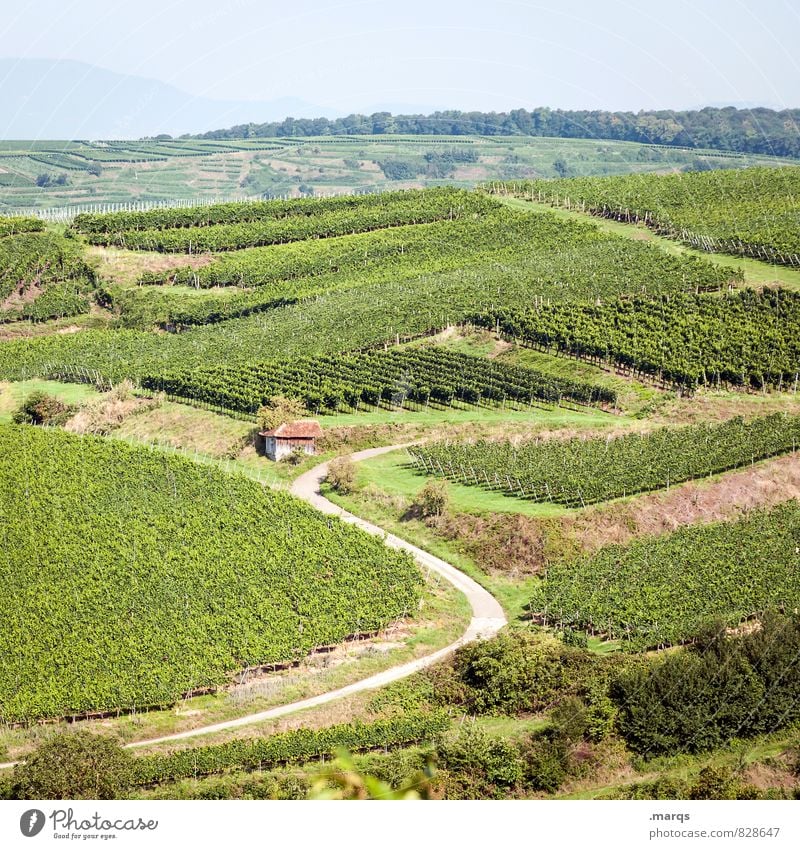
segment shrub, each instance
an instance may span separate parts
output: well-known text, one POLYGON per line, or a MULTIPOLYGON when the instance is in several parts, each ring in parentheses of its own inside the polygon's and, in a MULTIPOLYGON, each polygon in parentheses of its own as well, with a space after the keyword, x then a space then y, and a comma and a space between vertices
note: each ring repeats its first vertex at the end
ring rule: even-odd
POLYGON ((294 466, 300 465, 309 455, 303 450, 299 448, 296 448, 288 454, 281 458, 281 462, 294 466))
POLYGON ((62 425, 69 417, 74 409, 66 405, 58 399, 44 392, 38 391, 30 394, 23 402, 13 415, 12 420, 18 424, 26 424, 52 426, 62 425))
POLYGON ((523 779, 523 763, 518 749, 508 740, 490 737, 484 730, 472 723, 463 725, 457 735, 443 739, 437 749, 441 765, 448 772, 447 792, 448 798, 501 798, 508 794, 509 789, 516 787, 523 779))
POLYGON ((527 743, 522 745, 523 779, 526 787, 532 790, 554 793, 558 790, 565 780, 568 774, 569 754, 565 741, 558 737, 552 739, 545 736, 536 736, 529 739, 527 743))
POLYGON ((430 673, 436 676, 434 692, 437 699, 464 706, 474 714, 536 712, 547 709, 569 694, 578 694, 590 686, 596 667, 598 674, 604 666, 602 661, 582 651, 568 648, 556 642, 547 642, 525 633, 502 634, 491 640, 477 642, 459 649, 450 664, 430 673))
POLYGON ((689 789, 688 798, 694 800, 720 800, 737 798, 738 793, 741 788, 728 768, 722 767, 707 766, 701 770, 696 781, 689 789))
POLYGON ((449 488, 446 480, 436 479, 431 479, 422 488, 414 500, 413 505, 423 517, 436 517, 444 515, 448 511, 449 501, 449 488))
POLYGON ((684 650, 621 676, 612 683, 611 695, 619 707, 618 727, 629 746, 636 752, 647 756, 683 752, 700 752, 720 745, 735 735, 753 733, 747 724, 759 714, 765 694, 764 685, 740 650, 736 640, 723 640, 716 644, 717 650, 708 649, 702 654, 692 650, 684 650))
POLYGON ((24 764, 14 767, 12 798, 33 800, 88 799, 118 799, 130 786, 132 778, 132 758, 115 740, 83 731, 58 734, 40 745, 24 764))
POLYGON ((352 493, 355 488, 355 466, 352 460, 348 457, 338 457, 329 463, 326 479, 330 486, 337 492, 344 495, 352 493))

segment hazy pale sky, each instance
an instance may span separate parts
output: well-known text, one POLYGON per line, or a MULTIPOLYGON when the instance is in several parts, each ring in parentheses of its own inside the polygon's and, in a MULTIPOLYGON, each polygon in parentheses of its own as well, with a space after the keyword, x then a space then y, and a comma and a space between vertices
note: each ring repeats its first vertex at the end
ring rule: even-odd
POLYGON ((37 0, 12 5, 0 21, 0 56, 78 60, 126 74, 156 78, 198 96, 241 100, 297 97, 344 112, 365 110, 380 105, 421 108, 502 109, 539 106, 622 109, 687 108, 724 102, 800 107, 800 2, 796 0, 539 0, 354 0, 265 0, 37 0))

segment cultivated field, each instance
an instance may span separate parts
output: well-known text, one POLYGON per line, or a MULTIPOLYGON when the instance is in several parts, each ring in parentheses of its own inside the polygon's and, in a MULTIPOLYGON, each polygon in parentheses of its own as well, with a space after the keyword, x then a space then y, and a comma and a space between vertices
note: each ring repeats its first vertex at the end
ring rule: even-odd
MULTIPOLYGON (((93 180, 98 200, 276 193, 282 198, 80 213, 59 224, 17 215, 0 221, 0 569, 0 650, 8 661, 0 675, 0 760, 24 762, 0 773, 0 793, 11 799, 32 795, 32 754, 65 740, 73 719, 131 762, 114 795, 141 798, 300 798, 333 791, 329 759, 341 745, 354 754, 348 771, 382 780, 383 794, 413 792, 431 798, 791 798, 800 792, 798 777, 800 421, 800 270, 750 257, 714 256, 673 239, 652 198, 677 197, 670 222, 691 226, 685 191, 702 185, 703 203, 743 228, 755 219, 748 185, 763 187, 764 237, 794 238, 794 171, 726 153, 717 164, 763 167, 705 173, 522 183, 568 168, 575 176, 676 170, 714 155, 618 143, 511 138, 343 138, 2 145, 0 167, 69 171, 69 184, 40 189, 10 182, 9 204, 82 203, 93 180), (319 421, 313 455, 295 449, 280 463, 267 459, 263 434, 301 417, 319 421), (630 215, 592 216, 601 186, 623 194, 630 215), (320 197, 356 187, 390 191, 320 197), (490 191, 472 184, 515 179, 490 191)), ((720 240, 723 218, 706 218, 720 240)))

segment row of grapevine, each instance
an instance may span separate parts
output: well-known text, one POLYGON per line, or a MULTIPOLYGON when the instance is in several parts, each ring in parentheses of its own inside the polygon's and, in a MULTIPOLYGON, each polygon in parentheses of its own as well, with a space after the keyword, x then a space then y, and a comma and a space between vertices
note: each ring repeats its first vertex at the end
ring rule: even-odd
POLYGON ((617 299, 591 304, 538 304, 523 310, 495 310, 471 317, 471 321, 545 350, 566 353, 617 367, 638 376, 648 376, 659 381, 692 390, 699 385, 729 385, 760 388, 771 385, 781 389, 795 388, 800 370, 800 294, 778 289, 759 292, 744 290, 718 296, 707 295, 617 299))
POLYGON ((717 290, 730 281, 739 279, 735 274, 694 258, 671 258, 649 245, 632 245, 629 240, 603 233, 593 226, 574 222, 565 223, 548 214, 526 214, 505 208, 498 208, 467 218, 404 226, 319 240, 315 239, 224 253, 199 269, 181 265, 171 270, 144 273, 139 282, 145 284, 183 284, 197 287, 232 286, 256 287, 290 279, 330 274, 349 269, 359 273, 377 266, 386 267, 414 260, 423 271, 429 262, 479 254, 486 261, 492 258, 499 263, 509 259, 526 257, 532 266, 542 263, 542 259, 558 252, 562 265, 547 267, 548 274, 575 277, 592 274, 595 287, 602 288, 600 258, 614 253, 619 275, 635 276, 631 290, 657 289, 678 277, 685 291, 717 290))
POLYGON ((597 403, 613 404, 617 398, 612 391, 584 383, 555 378, 530 369, 432 347, 374 352, 352 356, 333 356, 273 361, 243 365, 229 364, 213 365, 182 372, 176 371, 144 376, 140 382, 146 388, 243 412, 253 413, 271 398, 278 395, 299 398, 311 411, 330 413, 346 409, 374 408, 382 402, 404 407, 409 401, 419 405, 481 404, 510 402, 530 404, 536 401, 559 404, 564 399, 588 404, 597 403))
POLYGON ((113 441, 24 426, 0 425, 0 617, 4 625, 0 632, 0 720, 10 722, 170 705, 186 693, 225 685, 238 670, 301 659, 316 647, 334 644, 353 634, 374 632, 418 609, 422 577, 409 556, 387 549, 382 542, 336 519, 329 519, 285 493, 268 490, 253 481, 160 452, 113 441))
POLYGON ((0 323, 22 320, 28 320, 34 322, 42 322, 54 319, 87 314, 90 310, 91 304, 89 293, 90 286, 87 282, 71 281, 50 285, 32 301, 24 303, 19 308, 8 310, 0 310, 0 323))
POLYGON ((696 633, 709 620, 718 616, 732 625, 770 609, 797 609, 800 593, 800 503, 791 501, 770 510, 754 511, 738 521, 689 526, 663 536, 642 538, 626 546, 611 545, 577 562, 551 566, 531 602, 531 610, 540 621, 563 627, 578 628, 622 640, 632 648, 639 649, 677 643, 696 633))
MULTIPOLYGON (((215 323, 167 336, 148 333, 89 331, 67 337, 34 339, 0 344, 0 377, 37 373, 45 363, 100 369, 109 378, 155 375, 173 369, 192 369, 212 362, 253 361, 351 351, 392 343, 460 322, 475 311, 521 308, 540 303, 543 308, 566 302, 606 299, 629 292, 657 295, 723 287, 730 273, 702 260, 668 257, 650 245, 600 233, 594 225, 565 223, 548 213, 540 215, 517 215, 494 222, 502 248, 491 248, 491 231, 475 236, 475 243, 489 243, 485 249, 472 250, 473 229, 463 230, 464 251, 449 235, 431 249, 379 262, 363 273, 356 267, 322 276, 266 285, 263 294, 216 290, 191 296, 164 286, 155 293, 147 286, 111 296, 124 325, 139 327, 215 323), (302 297, 302 303, 273 307, 302 297)), ((480 219, 473 225, 481 233, 480 219)))
POLYGON ((321 198, 300 198, 284 200, 254 200, 150 209, 99 213, 80 213, 73 221, 73 229, 84 234, 117 234, 129 231, 136 231, 206 227, 215 225, 248 223, 294 217, 312 217, 333 212, 360 209, 365 210, 401 201, 410 201, 423 195, 445 197, 455 200, 464 195, 460 190, 441 188, 434 190, 417 190, 367 194, 355 194, 321 198))
POLYGON ((0 237, 3 237, 28 232, 37 232, 44 229, 44 223, 37 218, 20 216, 15 216, 6 218, 0 217, 0 237))
POLYGON ((397 228, 383 231, 226 253, 199 269, 179 269, 150 278, 202 287, 219 284, 225 287, 188 296, 183 289, 173 290, 166 286, 156 293, 148 287, 117 289, 110 295, 126 326, 166 326, 177 327, 216 322, 271 309, 277 305, 334 291, 429 278, 431 291, 422 294, 426 303, 437 297, 438 275, 462 271, 491 277, 499 290, 528 286, 531 293, 552 299, 595 298, 607 292, 692 292, 718 289, 728 283, 729 273, 705 261, 666 256, 648 245, 605 235, 590 225, 572 224, 565 227, 552 215, 525 215, 502 209, 477 218, 397 228), (255 291, 233 292, 228 284, 256 287, 255 291))
POLYGON ((796 167, 690 172, 670 175, 638 174, 608 177, 583 177, 552 181, 542 180, 491 184, 486 187, 492 194, 508 194, 587 212, 609 218, 644 223, 659 232, 705 250, 751 256, 777 263, 800 267, 800 172, 796 167))
POLYGON ((185 749, 166 754, 157 754, 138 757, 134 762, 134 784, 147 785, 203 776, 234 770, 265 770, 289 764, 295 764, 335 755, 337 749, 344 748, 351 752, 360 752, 415 744, 435 738, 449 730, 451 720, 447 714, 441 712, 428 714, 412 713, 367 724, 359 721, 318 729, 302 728, 273 735, 234 740, 220 744, 185 749))
MULTIPOLYGON (((320 239, 313 239, 223 253, 210 263, 199 268, 180 266, 170 270, 144 273, 139 280, 140 285, 180 284, 203 288, 222 286, 261 287, 292 279, 315 277, 347 270, 362 273, 377 266, 386 267, 414 259, 421 264, 444 254, 454 259, 458 248, 470 255, 478 251, 497 250, 515 244, 514 238, 524 238, 521 225, 528 222, 528 218, 498 208, 478 217, 399 226, 386 229, 320 239)), ((541 225, 535 235, 543 235, 541 225)))
MULTIPOLYGON (((90 233, 86 237, 91 244, 114 245, 130 249, 164 252, 200 253, 212 251, 224 251, 319 238, 326 238, 405 225, 457 219, 485 212, 493 208, 495 202, 485 196, 450 190, 433 190, 426 192, 405 192, 398 197, 393 194, 366 195, 361 204, 321 211, 313 215, 293 215, 280 218, 269 217, 237 223, 181 228, 114 231, 110 233, 90 233)), ((244 210, 250 210, 255 204, 243 204, 244 210)))
POLYGON ((761 459, 796 450, 800 445, 800 417, 777 413, 747 421, 739 417, 720 423, 661 428, 647 433, 635 433, 613 438, 596 437, 516 443, 484 440, 472 443, 433 443, 409 449, 414 463, 423 472, 540 501, 552 501, 574 507, 659 488, 743 466, 761 459))

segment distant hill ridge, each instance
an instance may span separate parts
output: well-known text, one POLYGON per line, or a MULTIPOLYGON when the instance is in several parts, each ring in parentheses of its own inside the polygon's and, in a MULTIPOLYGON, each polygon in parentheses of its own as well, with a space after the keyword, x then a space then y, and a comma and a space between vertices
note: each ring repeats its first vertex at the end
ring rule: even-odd
POLYGON ((638 112, 576 111, 542 108, 532 110, 518 109, 507 112, 477 112, 441 111, 426 115, 393 115, 387 111, 368 115, 354 114, 341 118, 287 118, 281 121, 242 124, 201 134, 193 137, 211 139, 337 135, 398 134, 463 135, 473 134, 502 136, 517 135, 564 138, 592 138, 685 147, 712 148, 746 153, 800 158, 800 109, 775 110, 767 108, 740 109, 732 106, 719 108, 711 107, 690 111, 642 111, 638 112))

